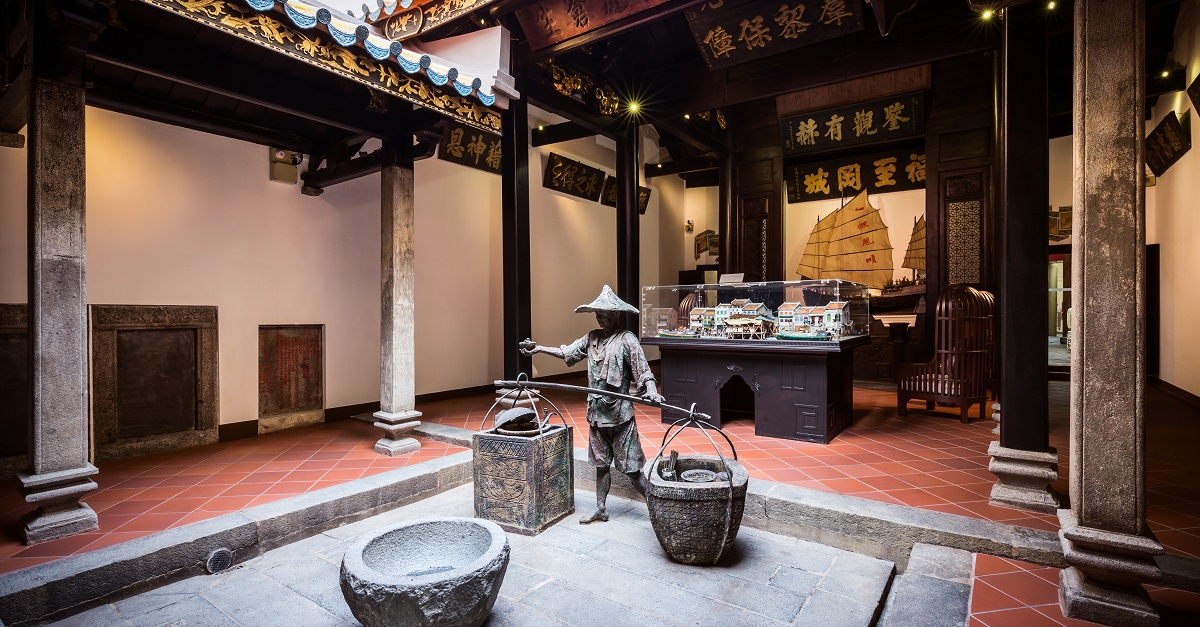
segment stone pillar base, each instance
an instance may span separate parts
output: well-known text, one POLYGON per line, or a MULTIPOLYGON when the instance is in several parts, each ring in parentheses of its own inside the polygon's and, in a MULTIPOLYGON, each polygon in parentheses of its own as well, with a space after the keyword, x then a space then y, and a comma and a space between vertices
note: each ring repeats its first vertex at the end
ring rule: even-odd
POLYGON ((1102 624, 1135 627, 1159 627, 1160 618, 1150 603, 1149 595, 1140 587, 1123 590, 1114 589, 1093 583, 1078 569, 1070 567, 1060 571, 1059 603, 1064 616, 1074 619, 1085 620, 1102 624))
POLYGON ((1148 537, 1131 535, 1081 526, 1071 510, 1059 510, 1060 536, 1066 561, 1071 565, 1060 574, 1060 605, 1066 617, 1113 625, 1127 625, 1133 627, 1158 627, 1160 620, 1141 584, 1159 581, 1163 575, 1153 557, 1165 553, 1160 543, 1148 537))
POLYGON ((1050 483, 1058 479, 1058 457, 1056 449, 1050 447, 1049 452, 1027 451, 1002 447, 999 442, 991 442, 988 452, 991 457, 988 470, 999 478, 991 490, 990 502, 994 505, 1008 506, 1046 513, 1057 513, 1060 504, 1058 496, 1050 487, 1050 483))
POLYGON ((412 419, 421 417, 422 413, 412 409, 396 413, 380 411, 373 414, 377 420, 373 425, 384 430, 385 436, 376 442, 374 449, 377 453, 393 457, 418 450, 421 446, 419 441, 410 436, 411 432, 422 423, 412 419))
POLYGON ((997 424, 992 431, 993 434, 1000 435, 1001 406, 999 402, 991 404, 991 408, 992 412, 990 416, 992 420, 997 424))
POLYGON ((87 532, 98 530, 98 516, 87 504, 78 501, 82 496, 99 486, 87 477, 97 474, 98 469, 90 463, 81 468, 38 474, 18 473, 28 503, 37 505, 38 509, 21 518, 23 541, 29 545, 45 542, 87 532))

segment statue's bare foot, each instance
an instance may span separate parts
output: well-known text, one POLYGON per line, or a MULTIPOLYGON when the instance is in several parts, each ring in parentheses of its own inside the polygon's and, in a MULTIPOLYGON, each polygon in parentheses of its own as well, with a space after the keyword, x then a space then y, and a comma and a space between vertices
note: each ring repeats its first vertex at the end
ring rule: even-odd
POLYGON ((598 510, 591 515, 580 519, 579 524, 589 524, 595 522, 607 522, 609 518, 606 512, 602 510, 598 510))

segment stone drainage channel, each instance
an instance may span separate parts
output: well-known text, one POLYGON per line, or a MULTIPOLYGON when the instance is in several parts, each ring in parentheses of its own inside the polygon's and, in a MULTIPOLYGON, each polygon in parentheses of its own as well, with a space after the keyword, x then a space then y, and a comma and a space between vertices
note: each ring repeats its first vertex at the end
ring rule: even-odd
MULTIPOLYGON (((581 527, 568 518, 533 538, 508 533, 513 558, 489 624, 758 624, 900 624, 909 599, 920 599, 915 608, 945 605, 952 625, 966 617, 971 551, 1057 566, 1064 565, 1055 534, 774 483, 750 481, 743 524, 732 554, 716 567, 684 566, 666 560, 650 526, 643 502, 620 500, 609 523, 581 527), (905 573, 893 584, 895 565, 905 573)), ((361 534, 406 520, 444 515, 472 517, 471 452, 463 452, 19 571, 0 577, 0 619, 9 626, 63 619, 63 624, 212 624, 277 625, 286 617, 304 618, 300 624, 354 624, 338 586, 338 567, 349 543, 361 534), (232 549, 233 568, 207 576, 207 558, 220 547, 232 549)), ((471 431, 424 424, 423 436, 463 445, 469 442, 471 431)), ((574 452, 576 489, 590 489, 593 475, 582 449, 574 452)), ((619 475, 614 482, 613 497, 635 495, 619 475)), ((591 494, 576 492, 581 504, 591 501, 591 494)))

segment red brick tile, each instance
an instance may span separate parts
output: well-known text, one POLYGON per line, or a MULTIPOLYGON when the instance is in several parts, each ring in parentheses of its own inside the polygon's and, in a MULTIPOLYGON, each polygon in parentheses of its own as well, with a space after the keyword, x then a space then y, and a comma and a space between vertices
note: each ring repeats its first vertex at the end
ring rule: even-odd
POLYGON ((1026 571, 990 575, 979 579, 996 588, 1027 606, 1034 606, 1058 603, 1058 586, 1026 571))
POLYGON ((971 605, 970 612, 974 615, 1001 610, 1015 608, 1023 608, 1025 604, 999 590, 982 579, 976 578, 973 583, 970 601, 971 605))
POLYGON ((168 528, 175 522, 182 518, 185 514, 177 513, 165 513, 163 514, 145 514, 137 516, 117 529, 117 531, 122 531, 129 532, 140 531, 155 532, 164 530, 168 528))
POLYGON ((256 496, 261 494, 273 484, 268 484, 240 483, 230 487, 222 493, 221 497, 213 497, 215 498, 241 496, 256 496))

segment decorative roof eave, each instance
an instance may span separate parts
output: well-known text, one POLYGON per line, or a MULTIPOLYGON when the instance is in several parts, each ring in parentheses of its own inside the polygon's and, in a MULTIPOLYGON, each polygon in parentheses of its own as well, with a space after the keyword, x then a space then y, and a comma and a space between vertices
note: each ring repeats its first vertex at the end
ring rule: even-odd
POLYGON ((285 0, 279 12, 286 14, 291 24, 274 18, 276 0, 139 0, 250 41, 310 64, 339 74, 373 88, 433 110, 473 127, 498 133, 501 129, 500 116, 492 107, 506 107, 510 96, 506 93, 499 96, 477 76, 468 78, 456 68, 419 51, 406 50, 403 44, 385 38, 367 24, 342 17, 323 5, 305 0, 285 0), (324 36, 313 37, 298 29, 324 31, 336 44, 327 43, 324 36), (437 88, 444 86, 454 91, 450 94, 437 88), (242 10, 238 5, 245 5, 250 10, 242 10))
POLYGON ((367 4, 362 4, 363 16, 367 22, 378 25, 391 38, 400 41, 423 34, 429 31, 445 25, 494 3, 498 0, 376 0, 378 6, 373 10, 367 4))

